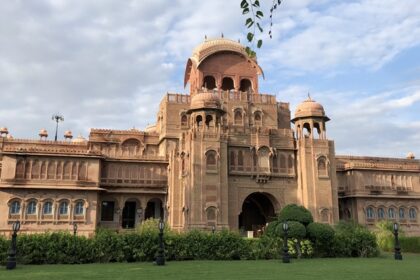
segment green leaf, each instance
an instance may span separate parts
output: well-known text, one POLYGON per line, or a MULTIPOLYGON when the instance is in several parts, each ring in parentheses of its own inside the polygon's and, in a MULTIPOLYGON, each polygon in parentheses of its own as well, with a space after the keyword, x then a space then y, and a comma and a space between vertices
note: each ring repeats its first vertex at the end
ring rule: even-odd
POLYGON ((248 3, 246 0, 242 0, 241 5, 240 3, 241 7, 241 8, 245 8, 248 7, 249 4, 248 3))
POLYGON ((258 40, 257 44, 257 48, 261 48, 261 47, 263 43, 264 42, 260 39, 261 40, 258 40))
POLYGON ((252 5, 255 7, 260 7, 260 4, 258 0, 254 1, 254 3, 252 5))
POLYGON ((254 24, 254 20, 253 22, 252 18, 248 18, 246 21, 245 25, 249 28, 254 24))
POLYGON ((263 30, 259 23, 257 23, 257 26, 260 32, 263 33, 263 30))
POLYGON ((254 34, 250 32, 247 34, 247 39, 249 42, 253 42, 252 41, 254 37, 254 34))
POLYGON ((242 13, 245 14, 247 14, 249 12, 249 8, 244 8, 246 9, 243 9, 242 13))
POLYGON ((256 17, 261 18, 264 16, 263 13, 264 12, 258 11, 256 13, 256 17))

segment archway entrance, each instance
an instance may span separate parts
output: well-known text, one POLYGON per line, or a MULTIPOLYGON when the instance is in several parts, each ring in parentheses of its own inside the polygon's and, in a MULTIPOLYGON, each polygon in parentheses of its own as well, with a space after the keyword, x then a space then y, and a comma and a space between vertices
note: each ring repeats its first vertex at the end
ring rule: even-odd
POLYGON ((122 216, 122 228, 134 228, 135 224, 136 210, 136 202, 134 201, 127 201, 124 206, 122 216))
POLYGON ((275 212, 273 204, 271 200, 269 199, 267 194, 261 193, 251 193, 244 201, 242 207, 242 211, 239 216, 239 229, 243 231, 253 231, 254 235, 265 226, 268 222, 272 221, 275 216, 275 212))
POLYGON ((147 206, 145 210, 145 219, 154 218, 159 219, 163 219, 163 212, 162 201, 159 199, 156 198, 152 199, 147 202, 147 206))

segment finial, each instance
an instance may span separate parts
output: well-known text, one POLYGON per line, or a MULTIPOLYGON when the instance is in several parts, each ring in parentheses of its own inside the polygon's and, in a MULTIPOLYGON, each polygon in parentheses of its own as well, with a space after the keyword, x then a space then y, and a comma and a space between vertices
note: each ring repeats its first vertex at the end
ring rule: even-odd
POLYGON ((308 93, 308 100, 312 100, 309 92, 308 93))
POLYGON ((205 35, 205 40, 207 40, 207 35, 205 35))
POLYGON ((222 31, 221 36, 221 38, 224 38, 224 35, 222 31))

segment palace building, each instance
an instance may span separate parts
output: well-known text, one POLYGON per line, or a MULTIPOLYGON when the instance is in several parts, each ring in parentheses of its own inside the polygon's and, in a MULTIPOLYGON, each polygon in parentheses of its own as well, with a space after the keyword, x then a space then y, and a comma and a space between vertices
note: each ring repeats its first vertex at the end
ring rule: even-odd
POLYGON ((355 221, 373 227, 378 220, 398 221, 408 234, 420 234, 418 214, 420 206, 420 163, 411 153, 405 159, 391 158, 340 156, 335 154, 334 140, 328 138, 327 129, 329 119, 322 105, 309 98, 298 105, 294 113, 289 110, 289 103, 277 100, 275 95, 261 94, 258 89, 259 77, 265 74, 254 58, 250 58, 241 44, 224 38, 206 40, 195 49, 186 64, 184 84, 189 86, 189 94, 168 93, 162 97, 155 125, 148 126, 144 131, 136 130, 91 129, 89 138, 73 137, 71 131, 66 131, 62 141, 50 141, 46 130, 41 130, 37 140, 13 138, 7 128, 0 128, 0 233, 9 235, 12 222, 18 220, 22 223, 21 230, 28 233, 71 229, 76 222, 81 234, 90 235, 99 227, 121 230, 134 228, 147 218, 162 218, 175 230, 224 228, 243 231, 258 231, 287 204, 296 203, 309 209, 317 222, 333 224, 342 219, 355 221))

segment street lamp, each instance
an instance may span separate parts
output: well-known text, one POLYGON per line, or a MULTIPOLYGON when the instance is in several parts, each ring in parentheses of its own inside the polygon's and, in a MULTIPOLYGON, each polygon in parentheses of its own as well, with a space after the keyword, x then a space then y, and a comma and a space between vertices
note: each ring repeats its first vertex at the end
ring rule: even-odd
POLYGON ((394 234, 395 238, 394 251, 394 259, 397 260, 402 260, 401 248, 400 245, 398 237, 398 233, 399 227, 398 223, 395 222, 393 225, 394 234))
POLYGON ((13 235, 12 233, 12 236, 11 247, 10 247, 8 256, 7 261, 6 268, 10 270, 10 269, 14 269, 16 266, 16 244, 17 232, 19 231, 20 227, 20 221, 17 221, 12 224, 13 235))
POLYGON ((58 114, 55 114, 52 116, 52 120, 56 122, 55 140, 56 142, 57 140, 58 128, 58 124, 60 121, 64 121, 64 117, 61 115, 57 113, 58 114))
POLYGON ((73 262, 76 263, 76 242, 77 232, 78 226, 76 222, 74 222, 73 225, 73 232, 74 236, 73 247, 73 260, 74 258, 73 262))
POLYGON ((159 246, 158 255, 156 260, 156 264, 159 265, 165 265, 164 249, 163 238, 164 223, 162 219, 161 219, 158 226, 159 228, 159 246))
POLYGON ((212 227, 212 233, 214 234, 216 229, 214 224, 212 227))
POLYGON ((288 250, 288 241, 287 243, 288 235, 289 226, 286 220, 282 225, 284 234, 283 241, 283 263, 290 263, 290 256, 288 250))

